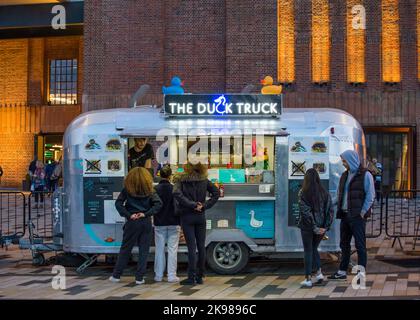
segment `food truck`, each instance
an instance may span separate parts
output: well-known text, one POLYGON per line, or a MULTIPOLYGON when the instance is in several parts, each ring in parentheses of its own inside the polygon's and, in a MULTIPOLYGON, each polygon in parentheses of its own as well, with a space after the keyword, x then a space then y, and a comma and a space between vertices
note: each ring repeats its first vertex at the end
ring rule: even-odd
MULTIPOLYGON (((306 169, 315 168, 319 173, 322 183, 334 199, 340 176, 344 169, 339 154, 348 149, 357 150, 364 159, 365 147, 363 130, 357 121, 348 113, 335 109, 294 109, 282 108, 282 95, 236 94, 220 95, 166 95, 162 107, 150 106, 92 111, 82 114, 69 125, 64 136, 64 157, 63 188, 54 195, 54 245, 62 247, 63 252, 79 254, 87 258, 80 271, 93 263, 99 254, 110 255, 118 253, 121 243, 124 220, 115 209, 115 201, 122 188, 124 178, 130 168, 127 158, 135 138, 147 138, 154 150, 153 171, 157 183, 159 178, 157 168, 164 163, 170 164, 174 172, 181 172, 189 154, 204 155, 201 159, 208 167, 209 178, 224 192, 215 206, 206 211, 207 231, 206 243, 208 264, 214 271, 224 274, 236 273, 246 266, 250 256, 259 255, 301 255, 303 251, 300 232, 296 226, 299 213, 297 197, 306 169), (207 146, 210 151, 207 155, 203 151, 207 146)), ((336 221, 319 248, 324 252, 339 252, 339 229, 336 221)), ((181 241, 178 254, 185 254, 187 250, 181 241)))

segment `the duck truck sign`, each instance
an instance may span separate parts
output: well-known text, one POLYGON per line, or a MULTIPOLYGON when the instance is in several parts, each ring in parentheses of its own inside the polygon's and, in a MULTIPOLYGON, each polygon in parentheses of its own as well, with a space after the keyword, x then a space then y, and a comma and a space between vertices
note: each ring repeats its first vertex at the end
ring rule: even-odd
POLYGON ((259 116, 277 117, 281 115, 282 106, 283 102, 282 95, 243 94, 202 95, 200 94, 187 94, 183 95, 164 95, 164 111, 166 116, 221 116, 259 116))

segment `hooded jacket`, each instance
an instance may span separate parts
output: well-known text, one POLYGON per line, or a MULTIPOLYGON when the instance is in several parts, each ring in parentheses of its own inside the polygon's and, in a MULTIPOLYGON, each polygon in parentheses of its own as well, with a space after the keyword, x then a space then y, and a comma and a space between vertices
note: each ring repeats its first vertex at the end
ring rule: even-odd
POLYGON ((208 180, 206 176, 193 173, 193 174, 182 173, 174 177, 174 197, 178 204, 178 210, 180 215, 191 215, 204 214, 205 210, 210 209, 217 201, 220 195, 218 188, 210 181, 208 180), (202 212, 198 212, 194 210, 196 207, 198 202, 202 203, 204 208, 202 212), (210 195, 210 199, 206 201, 207 191, 210 195))
POLYGON ((146 218, 150 217, 158 212, 162 207, 162 202, 157 193, 153 193, 147 196, 133 196, 129 194, 125 188, 121 192, 116 201, 115 206, 121 217, 125 217, 128 221, 132 214, 141 212, 144 213, 146 218))
POLYGON ((168 180, 162 179, 159 183, 155 188, 157 193, 161 199, 163 203, 162 209, 154 215, 154 226, 165 226, 180 225, 180 221, 179 217, 175 216, 174 211, 173 186, 168 180))
POLYGON ((341 177, 337 194, 338 198, 337 218, 341 219, 341 218, 345 217, 345 213, 349 212, 352 217, 360 215, 364 217, 369 211, 373 204, 375 196, 375 191, 373 177, 371 173, 361 164, 358 153, 352 150, 347 150, 340 155, 349 164, 349 169, 345 171, 341 177))

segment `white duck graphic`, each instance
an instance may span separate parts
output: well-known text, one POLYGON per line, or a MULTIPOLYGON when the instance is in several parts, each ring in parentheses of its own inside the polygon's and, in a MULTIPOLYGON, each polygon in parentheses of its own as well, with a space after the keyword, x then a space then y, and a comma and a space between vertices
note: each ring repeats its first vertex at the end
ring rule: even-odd
POLYGON ((226 103, 226 99, 223 94, 222 96, 221 96, 214 100, 215 104, 216 102, 217 104, 215 107, 216 113, 217 113, 222 115, 226 113, 225 105, 226 103), (221 105, 223 106, 222 110, 219 109, 220 104, 221 105))
POLYGON ((250 226, 254 228, 259 228, 263 226, 264 221, 262 221, 255 219, 255 212, 256 211, 252 210, 248 213, 251 215, 250 224, 250 226))

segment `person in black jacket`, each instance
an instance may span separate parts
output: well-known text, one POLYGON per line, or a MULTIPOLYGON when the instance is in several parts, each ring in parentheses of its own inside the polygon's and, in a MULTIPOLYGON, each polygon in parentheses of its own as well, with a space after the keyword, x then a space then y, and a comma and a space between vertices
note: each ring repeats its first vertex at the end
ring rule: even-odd
POLYGON ((299 217, 298 226, 301 230, 302 241, 304 248, 305 280, 300 284, 304 287, 312 287, 311 275, 313 267, 317 270, 316 279, 318 283, 322 282, 324 277, 321 271, 321 265, 318 247, 326 232, 332 224, 334 212, 331 197, 321 184, 319 173, 313 168, 307 170, 304 179, 302 188, 299 192, 298 198, 299 200, 299 217))
POLYGON ((155 277, 155 281, 160 282, 162 281, 166 263, 165 258, 165 246, 167 243, 168 259, 167 264, 168 282, 179 282, 179 278, 177 276, 177 255, 180 232, 180 218, 174 214, 173 186, 170 181, 172 175, 172 171, 170 165, 166 165, 159 169, 161 180, 155 189, 163 203, 161 210, 155 214, 154 219, 155 241, 155 261, 154 265, 155 277))
POLYGON ((205 249, 206 227, 205 210, 210 209, 217 201, 220 195, 218 188, 212 182, 207 179, 207 168, 200 163, 196 164, 187 163, 184 168, 185 172, 175 177, 174 196, 177 202, 177 209, 180 215, 182 227, 188 249, 188 278, 180 282, 184 285, 202 284, 203 280, 205 263, 205 249), (198 249, 198 266, 196 266, 196 252, 198 249), (208 191, 210 195, 210 199, 206 200, 208 191))
POLYGON ((124 188, 116 201, 115 205, 120 215, 128 219, 123 228, 123 237, 122 244, 113 273, 109 280, 113 282, 119 282, 124 269, 127 265, 129 259, 134 246, 137 245, 139 250, 138 264, 136 274, 136 284, 143 284, 152 235, 152 226, 151 217, 160 210, 162 206, 162 202, 158 195, 154 192, 153 185, 153 178, 147 169, 140 167, 131 169, 124 181, 124 188))

